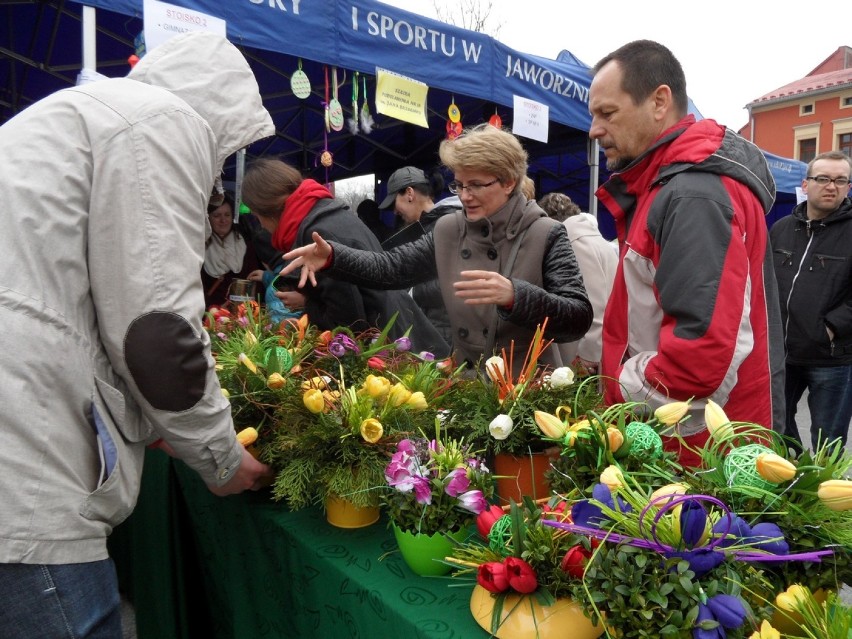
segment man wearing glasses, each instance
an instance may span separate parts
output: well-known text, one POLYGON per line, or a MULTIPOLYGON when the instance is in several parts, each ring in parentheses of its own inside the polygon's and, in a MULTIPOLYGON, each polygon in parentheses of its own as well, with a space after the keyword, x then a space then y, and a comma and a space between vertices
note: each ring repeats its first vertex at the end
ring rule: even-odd
POLYGON ((808 200, 796 206, 792 214, 774 223, 770 235, 785 331, 786 359, 786 380, 785 389, 786 415, 785 434, 802 445, 795 419, 797 404, 807 388, 811 421, 811 444, 815 451, 819 444, 838 439, 845 445, 852 415, 852 201, 849 197, 852 160, 841 151, 831 151, 816 156, 809 164, 803 188, 808 200))

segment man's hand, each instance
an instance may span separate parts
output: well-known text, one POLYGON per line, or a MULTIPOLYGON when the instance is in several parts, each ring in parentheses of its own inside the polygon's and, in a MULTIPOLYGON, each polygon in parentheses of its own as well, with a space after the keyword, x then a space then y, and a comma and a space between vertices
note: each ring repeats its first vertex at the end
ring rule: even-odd
POLYGON ((323 269, 332 253, 332 247, 315 231, 312 235, 313 243, 292 250, 282 256, 290 262, 280 271, 280 276, 286 275, 301 267, 301 272, 298 287, 302 288, 308 280, 316 287, 315 272, 323 269))
POLYGON ((514 300, 514 292, 512 282, 498 273, 490 271, 477 270, 463 271, 459 274, 462 279, 454 283, 456 297, 462 298, 466 304, 494 304, 500 306, 510 306, 514 300))
POLYGON ((239 468, 231 479, 221 487, 208 486, 209 490, 217 496, 224 496, 241 493, 246 490, 258 490, 269 485, 274 477, 272 469, 254 458, 248 451, 244 449, 241 463, 239 468))

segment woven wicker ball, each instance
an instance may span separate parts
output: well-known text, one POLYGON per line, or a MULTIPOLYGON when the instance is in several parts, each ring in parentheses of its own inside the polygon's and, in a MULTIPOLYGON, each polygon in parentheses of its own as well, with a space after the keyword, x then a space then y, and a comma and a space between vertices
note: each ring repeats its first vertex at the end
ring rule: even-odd
MULTIPOLYGON (((281 346, 277 346, 274 350, 276 357, 277 357, 280 370, 279 373, 284 373, 289 372, 293 365, 293 361, 291 353, 285 348, 281 346)), ((266 354, 264 365, 268 367, 270 358, 273 351, 269 350, 266 354)))
POLYGON ((506 557, 512 554, 510 549, 512 520, 510 516, 504 515, 493 524, 488 536, 489 546, 494 552, 499 553, 506 557))
POLYGON ((625 431, 627 437, 631 442, 629 453, 634 454, 638 454, 647 453, 652 459, 659 457, 663 451, 663 444, 660 435, 648 424, 641 422, 635 421, 628 424, 625 431))
POLYGON ((766 489, 772 489, 775 485, 762 478, 757 471, 756 462, 758 456, 765 453, 772 453, 772 450, 760 444, 750 444, 738 447, 731 450, 724 460, 723 469, 726 479, 731 486, 752 487, 766 489))

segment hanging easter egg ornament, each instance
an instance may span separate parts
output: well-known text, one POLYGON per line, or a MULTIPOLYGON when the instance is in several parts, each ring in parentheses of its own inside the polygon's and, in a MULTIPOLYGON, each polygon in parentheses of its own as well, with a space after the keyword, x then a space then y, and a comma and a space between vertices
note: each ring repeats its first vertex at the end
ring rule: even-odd
POLYGON ((332 97, 329 103, 328 109, 329 125, 332 130, 339 131, 343 129, 345 118, 342 106, 338 99, 337 67, 334 67, 332 71, 332 97))
POLYGON ((320 162, 324 167, 329 168, 333 165, 333 158, 331 152, 326 150, 322 152, 320 158, 320 162))
POLYGON ((448 120, 446 124, 446 137, 450 140, 454 139, 462 133, 463 127, 461 121, 461 113, 458 107, 455 103, 453 97, 450 105, 448 108, 448 120))
POLYGON ((502 128, 502 120, 498 113, 495 111, 494 115, 491 116, 488 123, 498 129, 502 128))
POLYGON ((449 120, 453 123, 459 123, 461 119, 461 115, 460 111, 458 107, 454 102, 454 97, 448 109, 448 114, 449 120))
POLYGON ((300 99, 305 99, 310 95, 311 91, 310 81, 306 73, 302 69, 302 60, 299 58, 298 65, 298 69, 291 74, 290 82, 291 90, 296 97, 300 99))

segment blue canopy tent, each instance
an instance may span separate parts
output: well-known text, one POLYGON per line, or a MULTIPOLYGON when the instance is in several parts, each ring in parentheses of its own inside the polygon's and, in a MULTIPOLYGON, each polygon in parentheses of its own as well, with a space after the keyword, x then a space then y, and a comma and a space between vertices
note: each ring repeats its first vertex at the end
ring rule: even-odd
MULTIPOLYGON (((276 124, 276 135, 247 149, 249 157, 274 153, 318 179, 336 179, 374 173, 381 179, 406 163, 428 168, 438 164, 437 147, 446 134, 447 109, 453 101, 459 106, 465 126, 485 122, 496 113, 511 127, 514 95, 547 104, 551 123, 548 144, 524 139, 540 191, 561 190, 586 207, 590 191, 586 144, 590 119, 587 108, 589 77, 586 65, 550 60, 517 52, 486 35, 461 29, 371 0, 329 0, 311 3, 288 0, 242 3, 213 0, 176 0, 175 4, 225 19, 228 37, 244 52, 258 79, 263 98, 276 124), (371 133, 325 132, 324 107, 324 74, 327 67, 337 67, 343 82, 338 95, 347 116, 351 114, 351 74, 357 71, 367 76, 367 92, 373 100, 377 66, 428 83, 428 129, 378 115, 370 104, 377 125, 371 133), (288 80, 300 63, 312 82, 312 93, 305 101, 294 97, 288 80), (332 152, 335 164, 328 175, 317 159, 325 148, 332 152), (557 170, 537 166, 538 159, 561 156, 557 170)), ((0 48, 0 123, 53 90, 73 85, 82 65, 82 4, 54 0, 0 5, 0 21, 21 27, 1 30, 0 48)), ((84 3, 96 8, 97 72, 111 76, 123 75, 128 71, 127 59, 134 51, 134 39, 142 29, 142 0, 88 0, 84 3)))

